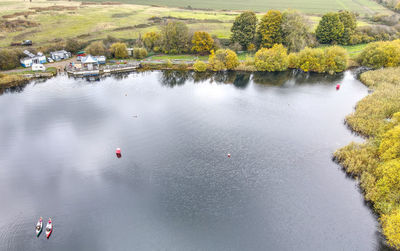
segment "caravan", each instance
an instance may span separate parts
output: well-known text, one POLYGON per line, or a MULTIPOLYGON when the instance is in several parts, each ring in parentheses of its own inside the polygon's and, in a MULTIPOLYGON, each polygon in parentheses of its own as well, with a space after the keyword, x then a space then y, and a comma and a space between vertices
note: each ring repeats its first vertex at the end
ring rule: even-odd
POLYGON ((46 67, 42 64, 32 64, 32 71, 46 71, 46 67))

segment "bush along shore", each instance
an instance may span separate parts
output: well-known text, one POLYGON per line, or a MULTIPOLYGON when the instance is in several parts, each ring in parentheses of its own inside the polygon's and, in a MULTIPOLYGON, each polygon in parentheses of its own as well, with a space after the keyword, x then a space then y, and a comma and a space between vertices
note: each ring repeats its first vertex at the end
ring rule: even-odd
MULTIPOLYGON (((396 249, 400 249, 400 67, 386 68, 365 72, 360 75, 360 80, 374 92, 358 102, 354 113, 347 116, 346 122, 354 131, 366 137, 366 141, 362 143, 352 143, 334 152, 334 158, 344 169, 350 175, 357 179, 364 192, 366 201, 370 202, 379 217, 383 232, 388 244, 396 249)), ((400 61, 399 56, 391 53, 393 49, 398 41, 391 44, 382 42, 372 45, 370 49, 363 52, 365 58, 371 66, 375 67, 399 65, 400 61)))

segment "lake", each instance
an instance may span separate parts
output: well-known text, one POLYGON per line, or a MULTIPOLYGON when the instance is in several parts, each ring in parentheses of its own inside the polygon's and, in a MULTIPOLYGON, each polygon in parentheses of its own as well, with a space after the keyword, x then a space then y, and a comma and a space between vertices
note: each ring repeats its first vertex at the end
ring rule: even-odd
POLYGON ((376 217, 365 203, 356 182, 346 176, 339 166, 332 161, 332 152, 352 141, 363 141, 349 130, 344 123, 345 116, 353 111, 356 102, 369 93, 350 71, 334 76, 297 74, 292 72, 247 74, 240 73, 198 74, 176 71, 152 72, 127 74, 90 81, 59 76, 45 81, 36 81, 21 87, 2 90, 0 98, 0 189, 1 193, 0 222, 0 250, 261 250, 385 250, 376 217), (52 236, 47 240, 44 233, 36 239, 34 228, 39 216, 53 218, 54 228, 52 236), (114 151, 121 147, 122 157, 117 159, 114 151), (338 92, 335 88, 339 82, 342 86, 338 92))

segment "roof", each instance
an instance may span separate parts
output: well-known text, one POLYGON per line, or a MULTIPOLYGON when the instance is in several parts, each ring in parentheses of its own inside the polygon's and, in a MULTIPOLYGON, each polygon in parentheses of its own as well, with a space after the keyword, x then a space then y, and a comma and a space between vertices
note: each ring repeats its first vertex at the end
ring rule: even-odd
POLYGON ((88 55, 88 56, 82 59, 81 62, 84 64, 93 63, 97 63, 98 61, 90 55, 88 55))

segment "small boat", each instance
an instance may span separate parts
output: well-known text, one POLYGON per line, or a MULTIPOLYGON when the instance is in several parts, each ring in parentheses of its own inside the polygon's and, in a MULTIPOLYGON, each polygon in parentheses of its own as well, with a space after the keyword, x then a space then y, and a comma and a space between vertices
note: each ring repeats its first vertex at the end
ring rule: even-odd
POLYGON ((49 218, 46 228, 46 237, 49 238, 52 232, 53 228, 53 226, 51 218, 49 218))
POLYGON ((36 225, 36 234, 38 238, 40 234, 41 234, 43 226, 43 221, 41 220, 43 220, 41 216, 36 225))

